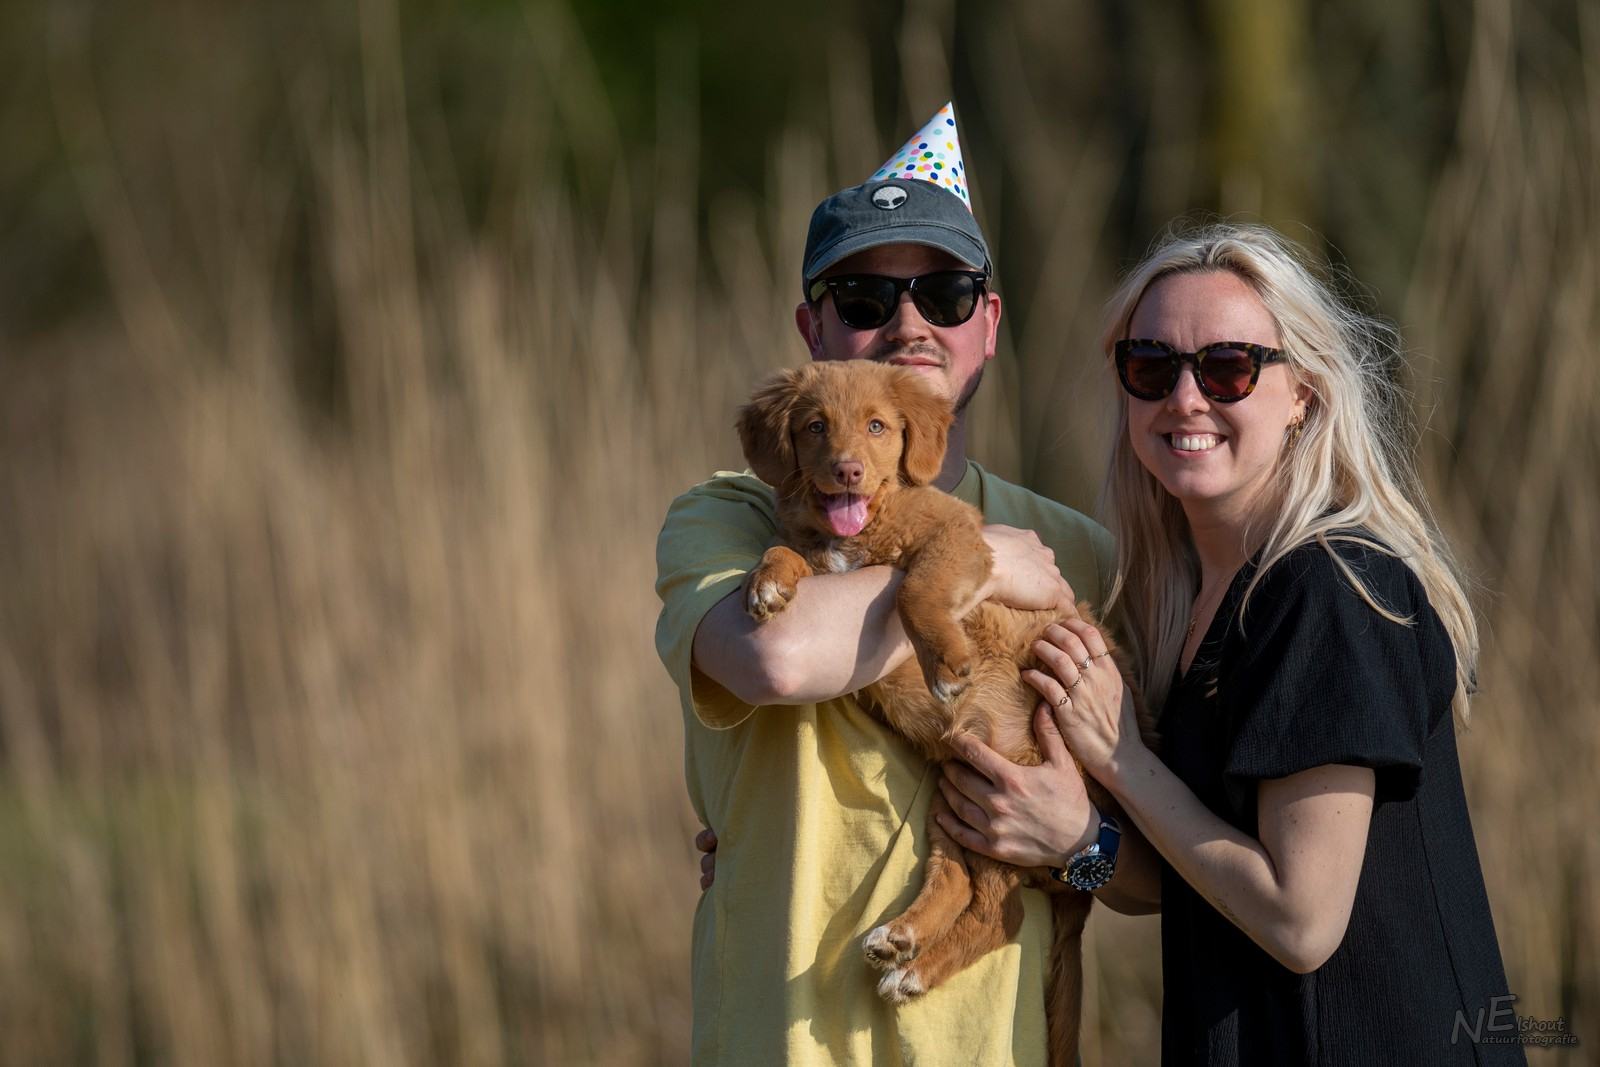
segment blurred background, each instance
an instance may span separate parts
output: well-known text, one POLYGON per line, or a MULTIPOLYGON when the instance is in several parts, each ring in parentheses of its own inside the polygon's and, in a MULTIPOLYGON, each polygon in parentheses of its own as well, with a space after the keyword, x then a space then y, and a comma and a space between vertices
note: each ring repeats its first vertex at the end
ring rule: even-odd
MULTIPOLYGON (((1529 1050, 1530 1063, 1590 1063, 1600 1047, 1600 495, 1600 5, 1582 0, 1251 0, 733 4, 365 0, 350 4, 22 1, 0 7, 0 1062, 22 1064, 674 1064, 688 1056, 688 925, 698 891, 676 698, 653 652, 653 541, 670 498, 719 467, 741 467, 732 411, 760 374, 805 359, 792 325, 805 223, 819 198, 866 176, 951 97, 1005 301, 1002 350, 974 407, 975 455, 1001 474, 1091 511, 1105 449, 1098 315, 1115 278, 1175 216, 1199 212, 1270 221, 1350 271, 1350 296, 1401 325, 1420 461, 1440 517, 1473 572, 1486 630, 1479 699, 1461 745, 1472 813, 1517 1012, 1568 1022, 1577 1050, 1529 1050)), ((1156 1062, 1161 1008, 1155 922, 1101 914, 1092 925, 1086 1065, 1156 1062)))

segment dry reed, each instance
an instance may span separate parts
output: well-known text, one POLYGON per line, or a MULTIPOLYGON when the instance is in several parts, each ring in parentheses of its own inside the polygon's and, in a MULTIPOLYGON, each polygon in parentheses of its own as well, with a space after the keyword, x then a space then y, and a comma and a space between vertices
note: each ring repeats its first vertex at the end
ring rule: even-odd
MULTIPOLYGON (((872 113, 863 55, 840 49, 830 79, 831 144, 802 123, 774 133, 766 200, 726 191, 701 206, 695 68, 680 39, 663 40, 655 145, 625 145, 573 17, 558 5, 533 8, 519 34, 516 100, 500 124, 484 221, 471 224, 437 111, 407 96, 397 11, 374 1, 351 27, 360 64, 346 70, 316 51, 272 70, 258 103, 278 124, 270 146, 211 110, 161 167, 124 154, 129 104, 103 88, 82 23, 60 18, 51 31, 52 101, 110 286, 107 310, 5 359, 0 514, 0 1062, 213 1063, 680 1063, 688 1043, 687 929, 696 894, 676 701, 652 653, 652 541, 670 496, 716 467, 738 463, 730 411, 760 371, 802 358, 789 326, 804 219, 817 197, 870 168, 889 137, 849 117, 872 113)), ((1600 446, 1594 349, 1600 258, 1600 21, 1586 8, 1572 40, 1500 0, 1478 2, 1454 148, 1434 191, 1401 323, 1418 354, 1422 455, 1440 513, 1481 575, 1488 632, 1474 727, 1460 738, 1480 848, 1518 1009, 1568 1019, 1589 1049, 1600 1039, 1600 841, 1587 824, 1600 805, 1600 583, 1595 564, 1600 446), (1530 47, 1560 61, 1535 71, 1516 57, 1530 47)), ((1087 501, 1097 469, 1093 419, 1063 420, 1091 373, 1097 303, 1117 265, 1102 228, 1120 176, 1101 135, 1066 136, 1022 76, 1050 19, 1024 5, 973 46, 996 107, 990 172, 1040 165, 1009 145, 1045 153, 1075 194, 979 185, 980 213, 1037 235, 1033 257, 1003 261, 1018 290, 1045 310, 1018 321, 976 412, 979 456, 1072 502, 1087 501)), ((1155 922, 1101 915, 1092 926, 1086 1063, 1153 1062, 1160 1037, 1155 922)), ((945 98, 952 6, 911 4, 900 40, 914 106, 945 98)), ((1157 211, 1186 202, 1170 170, 1148 186, 1157 211)), ((1175 99, 1152 125, 1182 131, 1192 118, 1175 99)), ((1175 133, 1159 163, 1183 162, 1193 145, 1175 133)))

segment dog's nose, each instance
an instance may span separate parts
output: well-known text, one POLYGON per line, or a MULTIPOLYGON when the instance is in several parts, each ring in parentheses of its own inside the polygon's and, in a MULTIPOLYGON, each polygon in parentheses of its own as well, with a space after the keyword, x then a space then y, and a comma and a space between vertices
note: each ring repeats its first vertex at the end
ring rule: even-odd
POLYGON ((863 465, 860 461, 850 460, 842 460, 834 463, 833 472, 839 483, 847 488, 852 488, 860 484, 863 478, 863 465))

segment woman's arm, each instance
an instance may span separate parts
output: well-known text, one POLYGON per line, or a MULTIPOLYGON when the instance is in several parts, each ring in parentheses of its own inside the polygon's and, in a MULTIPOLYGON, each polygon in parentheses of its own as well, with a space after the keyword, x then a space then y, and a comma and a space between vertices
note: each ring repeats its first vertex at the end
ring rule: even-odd
POLYGON ((1049 632, 1034 648, 1050 672, 1026 671, 1029 682, 1054 706, 1054 718, 1065 741, 1087 771, 1111 791, 1167 862, 1220 912, 1287 968, 1305 974, 1324 963, 1343 940, 1363 862, 1375 786, 1372 769, 1331 763, 1258 784, 1258 840, 1239 831, 1206 807, 1141 741, 1131 700, 1097 630, 1076 620, 1049 632))
POLYGON ((1113 792, 1167 862, 1224 916, 1288 969, 1306 974, 1320 967, 1343 941, 1361 870, 1373 802, 1374 774, 1370 768, 1333 764, 1313 768, 1284 778, 1262 781, 1258 787, 1259 841, 1239 831, 1206 807, 1149 749, 1141 745, 1100 780, 1113 792))
POLYGON ((1159 913, 1161 908, 1160 856, 1134 821, 1130 818, 1120 821, 1123 832, 1113 877, 1104 887, 1094 893, 1097 899, 1114 910, 1126 915, 1145 915, 1159 913))

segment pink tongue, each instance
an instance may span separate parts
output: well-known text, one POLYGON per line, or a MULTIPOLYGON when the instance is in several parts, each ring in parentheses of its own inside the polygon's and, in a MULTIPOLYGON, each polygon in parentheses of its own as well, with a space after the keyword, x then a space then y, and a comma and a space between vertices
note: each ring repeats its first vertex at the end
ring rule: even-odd
POLYGON ((825 497, 825 507, 830 524, 834 532, 841 537, 850 537, 860 533, 868 522, 867 497, 859 494, 842 493, 825 497))

